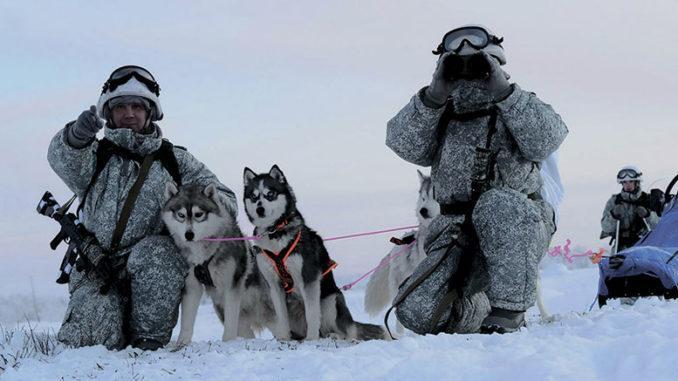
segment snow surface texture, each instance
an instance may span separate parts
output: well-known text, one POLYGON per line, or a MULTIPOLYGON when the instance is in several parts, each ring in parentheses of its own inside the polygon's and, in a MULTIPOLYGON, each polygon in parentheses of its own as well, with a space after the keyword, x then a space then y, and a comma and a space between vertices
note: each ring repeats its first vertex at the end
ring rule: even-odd
MULTIPOLYGON (((620 380, 625 379, 664 380, 675 379, 678 353, 675 349, 678 337, 675 326, 678 315, 678 303, 661 301, 656 298, 639 300, 634 306, 623 306, 614 301, 603 309, 588 310, 596 294, 597 267, 569 268, 562 264, 562 259, 546 257, 542 271, 543 292, 547 306, 556 316, 555 323, 541 324, 536 307, 528 311, 528 327, 518 333, 507 335, 459 335, 417 336, 409 332, 398 341, 389 342, 377 341, 357 343, 325 339, 314 342, 277 342, 267 333, 255 340, 220 341, 221 327, 210 305, 206 301, 200 307, 193 344, 174 352, 169 348, 152 353, 129 349, 117 352, 107 351, 103 346, 73 349, 65 348, 46 334, 57 330, 65 302, 64 298, 43 298, 39 289, 35 293, 39 296, 0 294, 3 318, 10 319, 12 315, 5 310, 22 304, 26 311, 36 310, 42 321, 22 322, 4 320, 0 337, 0 380, 85 380, 92 379, 115 380, 295 380, 299 379, 330 380, 440 380, 490 380, 505 379, 528 380, 620 380)), ((379 322, 368 318, 362 309, 365 282, 344 293, 357 320, 379 322)), ((352 279, 339 279, 341 284, 352 279)))

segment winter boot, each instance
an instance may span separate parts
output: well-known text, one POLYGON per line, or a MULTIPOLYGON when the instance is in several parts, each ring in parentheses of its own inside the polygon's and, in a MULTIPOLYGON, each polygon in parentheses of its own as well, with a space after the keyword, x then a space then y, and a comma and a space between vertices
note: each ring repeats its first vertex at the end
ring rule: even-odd
POLYGON ((481 327, 480 332, 489 334, 494 333, 502 334, 516 332, 521 328, 526 326, 525 317, 525 311, 514 311, 498 308, 492 308, 492 310, 488 316, 483 320, 481 327))
POLYGON ((146 351, 146 350, 153 351, 163 347, 163 345, 160 341, 153 339, 143 338, 139 338, 134 341, 132 345, 135 349, 136 348, 146 351))

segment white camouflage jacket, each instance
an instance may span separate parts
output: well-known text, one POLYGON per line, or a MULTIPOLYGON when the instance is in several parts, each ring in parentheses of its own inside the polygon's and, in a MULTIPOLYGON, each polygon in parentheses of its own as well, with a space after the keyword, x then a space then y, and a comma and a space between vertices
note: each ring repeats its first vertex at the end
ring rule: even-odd
MULTIPOLYGON (((103 248, 110 249, 112 235, 128 193, 138 176, 140 164, 133 160, 126 160, 116 156, 112 156, 92 186, 82 210, 82 219, 86 228, 95 235, 103 248)), ((144 182, 129 219, 119 247, 124 248, 133 244, 146 236, 160 233, 163 228, 160 213, 165 202, 164 193, 166 183, 173 180, 171 176, 157 159, 152 165, 144 182)), ((81 149, 73 148, 66 142, 65 132, 70 123, 52 139, 48 152, 48 161, 55 172, 77 196, 81 201, 95 170, 98 140, 81 149)), ((209 169, 186 150, 174 147, 174 152, 183 184, 196 183, 206 185, 213 182, 217 183, 224 203, 229 211, 235 216, 237 212, 237 204, 234 192, 219 182, 217 178, 209 169)), ((119 146, 142 156, 157 150, 162 142, 162 133, 158 125, 153 125, 155 131, 150 134, 138 134, 129 129, 117 129, 105 128, 105 137, 119 146)))

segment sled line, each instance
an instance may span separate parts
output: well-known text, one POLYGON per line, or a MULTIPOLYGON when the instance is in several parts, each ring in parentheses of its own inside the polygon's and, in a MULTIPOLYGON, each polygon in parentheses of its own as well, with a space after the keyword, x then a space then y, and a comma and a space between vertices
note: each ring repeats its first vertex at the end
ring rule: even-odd
POLYGON ((344 291, 349 290, 356 284, 360 282, 373 273, 382 267, 386 266, 390 262, 399 256, 411 247, 416 243, 416 239, 415 239, 400 250, 382 259, 378 265, 367 272, 354 281, 344 285, 339 288, 344 291))
MULTIPOLYGON (((324 238, 323 241, 330 241, 347 239, 382 234, 396 231, 413 229, 418 227, 418 225, 414 225, 410 226, 406 226, 402 227, 385 229, 381 230, 356 233, 347 235, 324 238)), ((262 239, 262 235, 257 235, 255 236, 233 237, 208 237, 203 239, 204 241, 217 242, 240 241, 254 241, 262 239)))

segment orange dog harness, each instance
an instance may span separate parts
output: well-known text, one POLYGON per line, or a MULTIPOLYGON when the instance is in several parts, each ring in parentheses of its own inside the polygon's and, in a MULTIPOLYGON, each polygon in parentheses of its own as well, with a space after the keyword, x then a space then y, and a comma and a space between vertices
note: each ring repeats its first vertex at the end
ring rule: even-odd
MULTIPOLYGON (((261 249, 262 253, 269 259, 281 281, 282 287, 287 294, 292 293, 294 289, 294 282, 292 277, 287 268, 286 264, 287 260, 290 255, 298 245, 301 237, 301 231, 299 231, 291 244, 287 249, 277 253, 267 250, 261 249), (285 251, 284 255, 280 254, 285 251)), ((337 263, 331 259, 327 268, 322 274, 322 278, 336 267, 337 263)))

